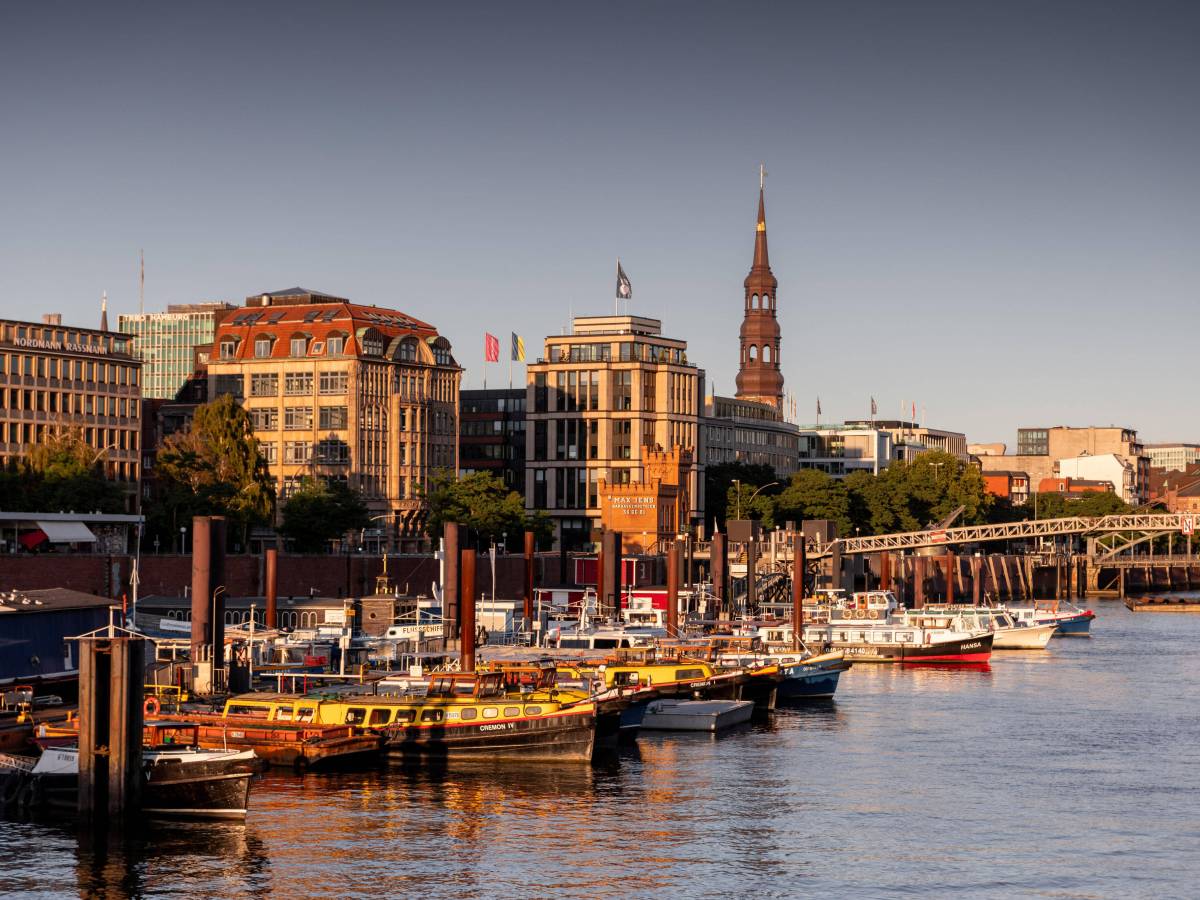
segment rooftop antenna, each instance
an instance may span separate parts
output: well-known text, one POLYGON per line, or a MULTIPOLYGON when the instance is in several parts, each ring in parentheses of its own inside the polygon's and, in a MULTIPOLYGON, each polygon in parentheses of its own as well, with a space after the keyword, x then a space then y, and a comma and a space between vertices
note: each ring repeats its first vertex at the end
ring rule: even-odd
POLYGON ((139 249, 140 268, 139 279, 139 314, 144 314, 144 250, 139 249))

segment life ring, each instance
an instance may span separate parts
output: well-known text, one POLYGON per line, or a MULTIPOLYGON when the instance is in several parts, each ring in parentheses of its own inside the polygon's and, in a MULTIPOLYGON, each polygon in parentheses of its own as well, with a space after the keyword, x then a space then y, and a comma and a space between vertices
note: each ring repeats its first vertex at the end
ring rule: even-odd
POLYGON ((161 711, 161 704, 159 700, 156 696, 150 696, 145 699, 144 704, 144 714, 150 716, 155 716, 161 711))
POLYGON ((881 618, 880 610, 873 609, 869 611, 869 617, 873 619, 877 619, 881 618))

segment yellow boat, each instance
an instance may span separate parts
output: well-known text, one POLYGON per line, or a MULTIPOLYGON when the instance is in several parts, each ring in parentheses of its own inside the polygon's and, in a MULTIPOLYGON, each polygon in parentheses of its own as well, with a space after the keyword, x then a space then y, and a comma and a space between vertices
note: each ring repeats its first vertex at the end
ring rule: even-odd
POLYGON ((335 695, 250 693, 229 698, 224 708, 225 717, 329 725, 353 725, 385 734, 385 750, 394 758, 466 756, 502 759, 591 760, 596 732, 596 704, 590 700, 573 697, 512 696, 506 690, 503 672, 484 673, 432 675, 426 697, 415 697, 357 694, 335 695))

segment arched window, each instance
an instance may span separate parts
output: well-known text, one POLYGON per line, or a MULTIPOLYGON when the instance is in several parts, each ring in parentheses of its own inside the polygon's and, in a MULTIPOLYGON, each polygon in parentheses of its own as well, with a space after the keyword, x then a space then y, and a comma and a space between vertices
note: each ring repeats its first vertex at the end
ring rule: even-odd
POLYGON ((765 364, 769 364, 771 362, 772 354, 770 345, 764 345, 763 350, 762 360, 765 364))
POLYGON ((757 308, 759 304, 759 299, 757 294, 752 294, 751 298, 751 302, 750 304, 751 308, 757 308))
POLYGON ((416 361, 417 357, 417 339, 409 337, 402 340, 399 345, 398 357, 400 361, 411 362, 416 361))
POLYGON ((770 307, 771 302, 771 298, 769 294, 764 293, 762 296, 762 308, 766 309, 770 307))
POLYGON ((749 362, 753 363, 757 361, 757 347, 754 345, 750 345, 749 350, 749 362))

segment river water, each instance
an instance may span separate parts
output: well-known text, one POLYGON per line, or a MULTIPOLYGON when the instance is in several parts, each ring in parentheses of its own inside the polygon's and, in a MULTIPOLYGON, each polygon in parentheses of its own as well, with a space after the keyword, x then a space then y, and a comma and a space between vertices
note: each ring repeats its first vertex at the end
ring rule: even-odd
POLYGON ((1131 613, 1116 601, 1094 601, 1093 638, 1055 638, 1046 652, 998 652, 989 665, 968 669, 857 666, 844 675, 835 703, 788 712, 720 736, 650 736, 594 767, 498 765, 323 775, 269 774, 256 784, 247 823, 158 826, 118 838, 90 840, 60 826, 0 821, 0 894, 19 896, 548 897, 723 896, 727 897, 894 896, 1197 897, 1200 888, 1200 615, 1131 613))

